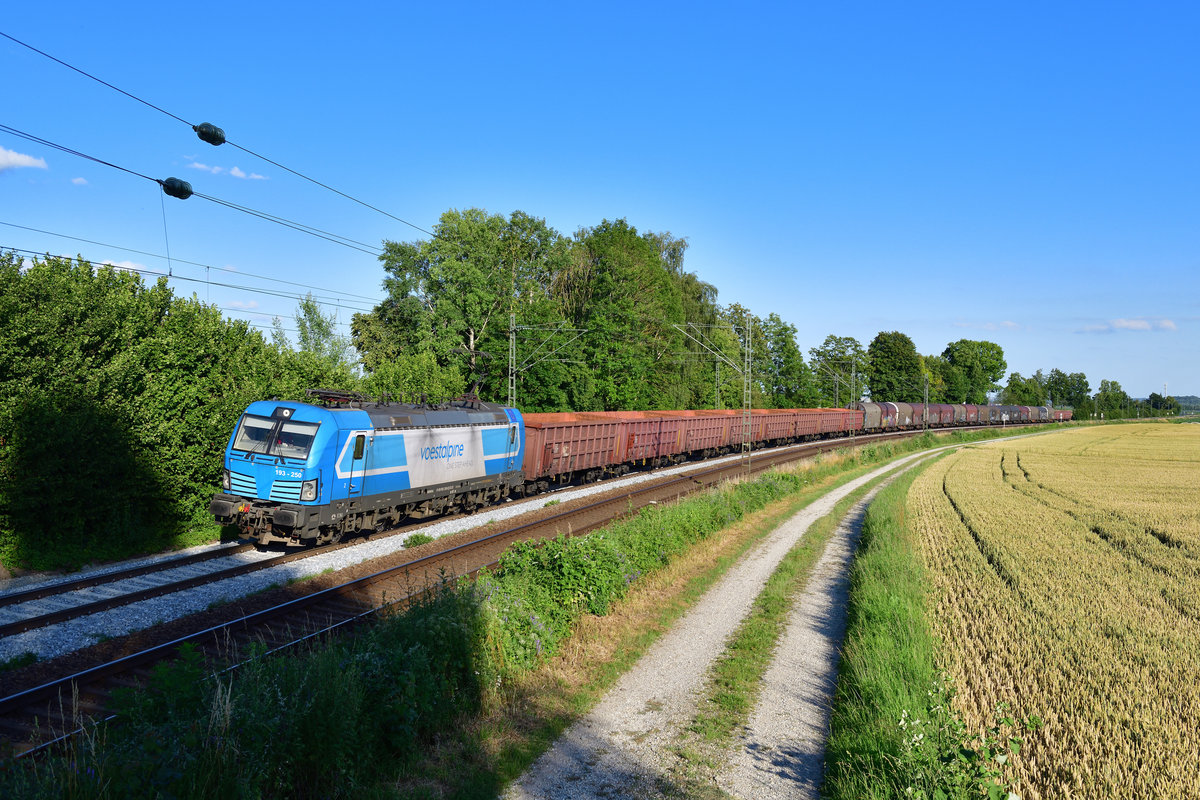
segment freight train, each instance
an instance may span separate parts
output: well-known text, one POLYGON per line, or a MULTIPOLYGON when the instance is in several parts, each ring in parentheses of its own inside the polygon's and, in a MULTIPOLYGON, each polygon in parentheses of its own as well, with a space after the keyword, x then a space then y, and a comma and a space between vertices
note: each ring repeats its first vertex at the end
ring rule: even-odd
MULTIPOLYGON (((213 497, 209 510, 220 524, 237 526, 240 537, 260 543, 331 543, 353 533, 391 528, 406 519, 420 519, 453 511, 470 512, 483 505, 547 490, 556 486, 622 475, 637 467, 657 467, 741 450, 746 422, 742 410, 705 410, 521 414, 519 410, 466 397, 440 404, 380 402, 352 393, 310 390, 314 403, 270 400, 253 402, 242 415, 226 447, 221 492, 213 497)), ((1066 421, 1072 411, 1043 407, 862 402, 843 409, 775 409, 751 411, 749 437, 753 448, 882 431, 974 425, 1066 421)))

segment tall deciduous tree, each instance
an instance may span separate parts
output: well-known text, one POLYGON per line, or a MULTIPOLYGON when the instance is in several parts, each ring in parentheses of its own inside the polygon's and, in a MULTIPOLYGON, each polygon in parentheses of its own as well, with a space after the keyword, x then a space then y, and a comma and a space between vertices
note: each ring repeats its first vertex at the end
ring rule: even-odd
POLYGON ((1099 388, 1094 399, 1096 413, 1101 414, 1105 419, 1121 418, 1129 415, 1128 411, 1132 406, 1132 401, 1128 394, 1123 390, 1119 382, 1105 379, 1101 380, 1099 388))
POLYGON ((629 409, 677 407, 688 399, 671 378, 683 350, 684 335, 676 326, 684 322, 681 288, 665 256, 661 241, 638 234, 636 229, 623 220, 609 221, 575 233, 570 272, 564 276, 564 309, 576 327, 588 330, 580 355, 594 376, 592 398, 578 398, 586 404, 576 408, 629 409))
POLYGON ((929 402, 934 403, 963 403, 968 394, 968 379, 961 369, 942 356, 924 356, 923 361, 926 371, 929 376, 929 402))
POLYGON ((307 387, 320 387, 352 390, 357 379, 355 373, 357 357, 348 337, 338 334, 335 314, 325 312, 309 292, 299 303, 294 318, 297 329, 297 347, 293 350, 280 320, 276 318, 273 325, 272 338, 274 345, 293 362, 293 370, 307 387))
POLYGON ((794 325, 784 322, 778 314, 770 313, 763 324, 769 359, 767 381, 772 403, 777 408, 811 407, 819 401, 817 390, 813 384, 812 375, 796 342, 796 329, 794 325))
POLYGON ((962 372, 966 379, 967 389, 964 402, 975 404, 987 403, 988 394, 999 389, 998 382, 1003 376, 1007 367, 1002 348, 993 342, 962 339, 948 345, 941 355, 962 372))
POLYGON ((548 287, 567 264, 569 244, 543 221, 516 210, 509 218, 476 209, 444 212, 430 240, 415 242, 385 242, 382 260, 387 276, 383 284, 389 297, 368 315, 356 315, 353 325, 354 340, 368 369, 375 370, 386 360, 432 353, 441 369, 458 371, 479 381, 481 395, 491 399, 505 400, 505 376, 510 312, 518 316, 518 325, 541 324, 554 314, 548 287))
POLYGON ((1001 394, 1001 400, 1003 404, 1014 405, 1037 406, 1045 404, 1046 396, 1045 379, 1040 369, 1035 375, 1027 378, 1016 372, 1010 374, 1008 381, 1001 394))
POLYGON ((1069 406, 1075 408, 1080 408, 1090 403, 1090 386, 1085 374, 1081 372, 1068 374, 1056 368, 1050 371, 1046 381, 1046 389, 1052 402, 1057 406, 1069 406))
POLYGON ((867 371, 868 387, 873 400, 880 401, 913 402, 922 400, 925 393, 921 360, 911 338, 901 332, 879 332, 868 348, 869 367, 867 371))
POLYGON ((855 338, 829 334, 820 346, 809 349, 810 362, 815 386, 819 394, 819 402, 826 406, 842 406, 859 400, 863 393, 869 360, 866 352, 855 338))

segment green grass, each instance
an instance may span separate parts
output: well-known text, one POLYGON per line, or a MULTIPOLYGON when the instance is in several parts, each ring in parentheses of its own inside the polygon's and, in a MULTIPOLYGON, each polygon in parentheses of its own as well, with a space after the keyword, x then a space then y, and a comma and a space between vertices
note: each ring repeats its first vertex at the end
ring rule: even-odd
MULTIPOLYGON (((919 471, 913 470, 880 492, 869 508, 852 571, 847 625, 826 750, 826 779, 822 795, 833 800, 873 800, 877 798, 1005 798, 1007 794, 1002 772, 1009 755, 1018 751, 1022 740, 1010 735, 1019 724, 998 708, 996 723, 983 734, 970 734, 952 711, 953 687, 946 684, 938 664, 938 643, 929 625, 925 574, 914 536, 905 522, 906 496, 919 471)), ((1037 719, 1024 721, 1025 727, 1037 727, 1037 719)))
POLYGON ((0 662, 0 672, 15 670, 28 665, 35 663, 39 660, 35 652, 25 652, 0 662))
POLYGON ((435 541, 434 537, 424 533, 412 533, 403 540, 404 547, 408 548, 412 548, 435 541))

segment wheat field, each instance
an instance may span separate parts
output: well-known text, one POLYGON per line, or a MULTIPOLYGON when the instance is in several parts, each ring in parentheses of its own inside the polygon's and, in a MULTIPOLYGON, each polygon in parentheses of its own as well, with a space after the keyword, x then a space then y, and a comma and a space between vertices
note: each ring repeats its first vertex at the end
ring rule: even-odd
POLYGON ((908 514, 929 576, 934 627, 943 644, 946 671, 958 690, 956 708, 973 729, 990 724, 997 703, 1008 702, 1014 715, 1040 717, 1045 724, 1028 738, 1014 765, 1018 792, 1023 798, 1098 797, 1184 798, 1200 796, 1200 502, 1200 425, 1130 424, 1078 429, 963 448, 924 472, 908 494, 908 514))

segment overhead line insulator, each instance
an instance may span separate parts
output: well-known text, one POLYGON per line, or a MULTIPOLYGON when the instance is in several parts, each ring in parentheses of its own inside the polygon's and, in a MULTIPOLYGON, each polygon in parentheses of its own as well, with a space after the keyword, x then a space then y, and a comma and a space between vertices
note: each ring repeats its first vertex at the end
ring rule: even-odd
POLYGON ((186 199, 193 195, 193 189, 189 182, 176 178, 172 177, 165 180, 158 181, 167 195, 180 199, 186 199))
POLYGON ((216 126, 210 123, 205 122, 197 126, 193 126, 193 129, 197 134, 200 139, 212 145, 217 146, 226 143, 225 133, 222 128, 216 126))

